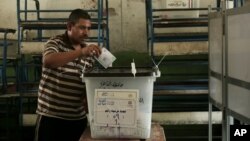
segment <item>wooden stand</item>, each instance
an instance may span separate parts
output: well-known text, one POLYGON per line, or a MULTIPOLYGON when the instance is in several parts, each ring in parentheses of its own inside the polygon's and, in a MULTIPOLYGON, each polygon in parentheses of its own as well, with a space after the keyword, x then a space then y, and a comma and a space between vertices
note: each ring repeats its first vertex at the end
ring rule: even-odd
POLYGON ((82 135, 79 141, 166 141, 164 131, 162 127, 158 124, 154 124, 156 123, 152 124, 151 129, 151 135, 149 139, 95 139, 91 138, 90 128, 88 127, 82 135))

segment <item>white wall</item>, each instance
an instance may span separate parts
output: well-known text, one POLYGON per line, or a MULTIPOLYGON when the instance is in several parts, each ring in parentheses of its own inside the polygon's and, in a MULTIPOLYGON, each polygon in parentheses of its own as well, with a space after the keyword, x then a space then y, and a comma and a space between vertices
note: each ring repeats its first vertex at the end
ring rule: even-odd
MULTIPOLYGON (((109 0, 110 22, 110 47, 112 51, 135 50, 135 51, 144 52, 146 51, 146 29, 145 20, 146 22, 145 15, 145 0, 109 0)), ((41 9, 64 9, 85 8, 95 8, 97 0, 40 0, 41 5, 41 9)), ((17 29, 17 19, 16 14, 17 16, 16 8, 17 4, 16 3, 17 0, 0 0, 0 27, 4 27, 17 29)), ((204 7, 210 4, 214 4, 217 0, 200 0, 200 6, 204 7)), ((154 5, 161 5, 162 0, 154 0, 154 5)), ((34 4, 33 0, 27 0, 31 4, 28 6, 33 6, 34 4)), ((16 34, 9 37, 15 39, 17 38, 16 34)), ((60 15, 56 15, 59 17, 60 15)))
MULTIPOLYGON (((12 28, 16 29, 17 27, 17 21, 16 14, 17 16, 16 7, 16 0, 0 0, 0 28, 12 28)), ((10 35, 10 38, 16 38, 16 36, 12 35, 10 35)), ((1 38, 2 36, 2 35, 0 36, 1 38)))

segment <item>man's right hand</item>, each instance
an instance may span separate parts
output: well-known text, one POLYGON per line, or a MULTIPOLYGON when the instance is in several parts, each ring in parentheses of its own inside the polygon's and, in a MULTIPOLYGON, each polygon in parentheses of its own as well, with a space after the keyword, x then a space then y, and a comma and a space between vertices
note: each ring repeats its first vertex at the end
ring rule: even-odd
POLYGON ((101 48, 94 44, 90 44, 90 45, 85 46, 87 47, 81 48, 82 54, 84 56, 89 57, 93 57, 94 56, 99 57, 99 56, 101 53, 101 48))

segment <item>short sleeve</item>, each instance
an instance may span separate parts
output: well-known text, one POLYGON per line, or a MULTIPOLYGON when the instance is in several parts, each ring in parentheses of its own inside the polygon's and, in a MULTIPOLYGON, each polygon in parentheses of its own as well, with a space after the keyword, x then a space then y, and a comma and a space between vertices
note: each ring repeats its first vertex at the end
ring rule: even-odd
POLYGON ((47 41, 44 46, 43 56, 45 56, 51 53, 59 52, 59 51, 58 47, 59 49, 58 45, 59 46, 57 42, 55 40, 51 39, 52 40, 47 41))

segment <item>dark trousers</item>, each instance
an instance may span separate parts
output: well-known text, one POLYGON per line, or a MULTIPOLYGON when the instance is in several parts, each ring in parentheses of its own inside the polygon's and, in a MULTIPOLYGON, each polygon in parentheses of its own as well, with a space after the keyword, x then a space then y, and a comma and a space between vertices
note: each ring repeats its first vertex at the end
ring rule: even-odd
POLYGON ((86 118, 79 120, 67 120, 50 117, 38 115, 37 125, 36 126, 35 141, 79 141, 80 138, 87 125, 87 118, 86 118))

